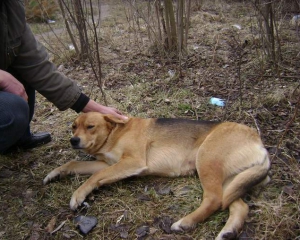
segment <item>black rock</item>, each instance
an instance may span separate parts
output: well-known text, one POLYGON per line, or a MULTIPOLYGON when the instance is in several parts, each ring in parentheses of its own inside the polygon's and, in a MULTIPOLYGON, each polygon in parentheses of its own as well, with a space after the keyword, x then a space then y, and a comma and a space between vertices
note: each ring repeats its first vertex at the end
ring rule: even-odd
POLYGON ((80 215, 74 218, 75 225, 79 228, 80 232, 84 234, 85 235, 89 233, 97 224, 97 218, 92 216, 80 216, 80 215))
POLYGON ((140 240, 145 239, 145 238, 149 233, 150 229, 149 226, 145 225, 143 225, 139 227, 138 228, 136 231, 137 239, 140 240))

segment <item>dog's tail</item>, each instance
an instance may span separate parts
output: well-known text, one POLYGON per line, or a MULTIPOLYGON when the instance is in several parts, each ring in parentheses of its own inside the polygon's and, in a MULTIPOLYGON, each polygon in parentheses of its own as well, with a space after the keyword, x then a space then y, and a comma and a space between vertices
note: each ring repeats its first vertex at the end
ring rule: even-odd
POLYGON ((236 175, 226 185, 225 189, 223 190, 222 209, 226 209, 232 202, 241 197, 253 187, 257 185, 263 185, 267 184, 270 180, 268 174, 270 167, 270 162, 269 157, 267 151, 263 148, 259 153, 257 157, 259 158, 259 164, 250 166, 250 167, 242 171, 236 175))

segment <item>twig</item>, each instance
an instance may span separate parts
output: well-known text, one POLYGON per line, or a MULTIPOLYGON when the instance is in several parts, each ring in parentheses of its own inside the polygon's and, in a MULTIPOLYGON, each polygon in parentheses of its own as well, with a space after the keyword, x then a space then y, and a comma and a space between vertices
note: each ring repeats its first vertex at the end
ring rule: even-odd
POLYGON ((77 55, 78 57, 80 53, 80 51, 75 40, 74 35, 73 35, 71 30, 70 25, 67 19, 64 8, 62 1, 63 0, 60 0, 58 1, 60 9, 61 10, 62 16, 64 20, 67 31, 70 38, 75 49, 75 51, 77 55))
POLYGON ((56 229, 54 229, 51 233, 51 235, 60 230, 66 222, 68 220, 63 221, 56 229))
POLYGON ((254 74, 250 74, 247 76, 259 77, 274 78, 274 77, 281 78, 295 78, 300 79, 300 76, 282 76, 268 75, 262 75, 254 74))
POLYGON ((261 132, 259 127, 257 121, 251 113, 246 113, 249 115, 253 118, 256 128, 258 132, 259 136, 261 136, 261 132))
MULTIPOLYGON (((97 32, 97 27, 96 27, 94 18, 92 1, 90 0, 89 2, 90 6, 92 22, 93 38, 94 36, 96 55, 93 60, 91 57, 93 55, 90 53, 88 58, 90 62, 92 69, 93 72, 98 84, 98 86, 101 92, 105 105, 107 105, 107 101, 105 93, 103 89, 102 74, 101 64, 99 44, 99 38, 97 32), (94 65, 94 60, 93 62, 94 59, 96 63, 94 65), (97 63, 98 65, 99 66, 95 66, 97 63), (95 71, 98 70, 98 73, 95 71)), ((89 48, 89 51, 91 51, 91 48, 89 48)))
MULTIPOLYGON (((69 49, 68 48, 61 39, 60 36, 59 38, 55 31, 51 25, 52 24, 48 24, 49 27, 51 31, 55 36, 57 40, 61 43, 62 47, 63 45, 65 49, 69 49)), ((43 5, 40 0, 37 1, 40 7, 43 11, 47 13, 44 8, 43 5)), ((46 43, 51 46, 51 44, 50 43, 46 41, 45 37, 41 34, 41 35, 46 43)), ((48 20, 49 18, 47 14, 48 20)))

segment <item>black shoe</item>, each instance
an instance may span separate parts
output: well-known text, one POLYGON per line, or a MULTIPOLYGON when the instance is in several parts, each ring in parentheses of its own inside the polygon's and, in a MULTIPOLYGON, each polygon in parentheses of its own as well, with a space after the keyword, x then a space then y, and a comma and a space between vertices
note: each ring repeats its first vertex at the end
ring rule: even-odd
POLYGON ((51 141, 51 137, 50 133, 46 132, 41 132, 39 133, 31 134, 31 137, 24 143, 20 145, 18 145, 18 147, 25 150, 28 149, 36 148, 37 147, 45 144, 50 142, 51 141))
POLYGON ((26 141, 22 141, 22 143, 20 143, 20 142, 12 146, 6 150, 1 152, 0 153, 1 155, 12 154, 10 153, 16 152, 21 149, 25 150, 27 149, 31 149, 45 144, 50 142, 51 141, 51 137, 50 133, 46 132, 40 132, 42 133, 31 134, 31 135, 26 141))

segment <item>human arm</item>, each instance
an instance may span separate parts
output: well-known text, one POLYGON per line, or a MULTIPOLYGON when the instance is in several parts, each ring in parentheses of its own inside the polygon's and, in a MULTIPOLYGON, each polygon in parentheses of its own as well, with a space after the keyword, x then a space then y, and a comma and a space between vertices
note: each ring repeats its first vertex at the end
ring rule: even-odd
POLYGON ((28 97, 26 93, 25 89, 22 83, 19 82, 16 78, 6 71, 0 70, 0 90, 2 91, 11 93, 17 95, 21 97, 26 101, 28 100, 28 97))
MULTIPOLYGON (((0 90, 3 91, 11 93, 17 95, 21 97, 25 100, 27 101, 28 99, 24 86, 12 75, 6 71, 0 70, 0 90)), ((103 114, 111 114, 121 119, 127 120, 126 116, 122 115, 122 113, 118 110, 114 108, 104 106, 92 100, 85 97, 83 101, 87 101, 86 105, 85 105, 81 111, 84 112, 89 112, 93 111, 95 112, 99 112, 103 114)))
POLYGON ((65 110, 70 108, 78 112, 87 112, 94 111, 106 114, 111 114, 121 119, 127 119, 117 109, 101 105, 90 99, 84 94, 76 83, 57 70, 55 65, 49 61, 48 55, 44 47, 40 43, 36 41, 28 25, 22 37, 22 44, 20 45, 18 54, 11 68, 24 78, 22 80, 26 82, 61 110, 65 110))

